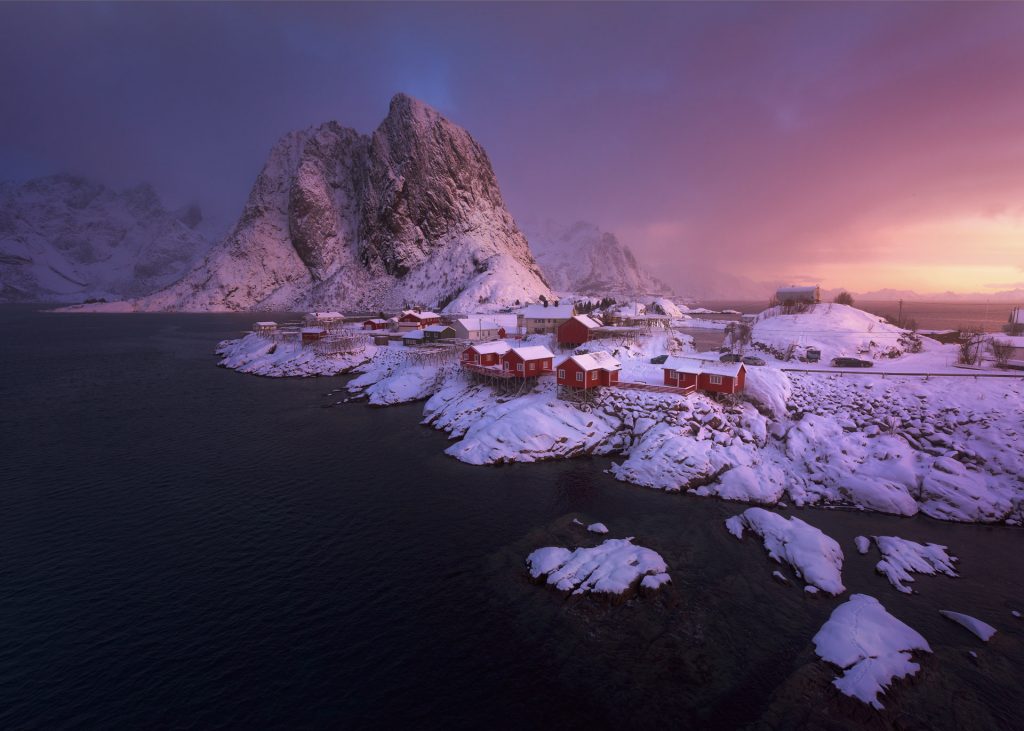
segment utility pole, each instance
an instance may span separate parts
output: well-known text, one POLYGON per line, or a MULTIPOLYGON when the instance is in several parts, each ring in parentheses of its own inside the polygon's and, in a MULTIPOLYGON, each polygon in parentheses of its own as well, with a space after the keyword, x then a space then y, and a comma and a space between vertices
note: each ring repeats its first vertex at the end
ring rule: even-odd
POLYGON ((903 307, 903 301, 901 298, 899 301, 899 308, 898 321, 897 326, 903 328, 903 319, 902 315, 903 307))

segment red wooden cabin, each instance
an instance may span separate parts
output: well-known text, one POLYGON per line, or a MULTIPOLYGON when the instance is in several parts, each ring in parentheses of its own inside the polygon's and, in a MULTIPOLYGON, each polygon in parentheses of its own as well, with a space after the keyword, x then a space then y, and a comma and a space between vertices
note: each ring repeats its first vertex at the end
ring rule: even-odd
POLYGON ((376 318, 374 319, 370 319, 363 322, 362 326, 364 330, 374 330, 372 331, 388 329, 391 326, 388 320, 376 318))
POLYGON ((552 372, 553 355, 545 346, 528 346, 510 349, 501 356, 502 371, 519 378, 533 377, 552 372))
POLYGON ((399 320, 400 323, 411 323, 423 327, 430 325, 436 324, 440 322, 440 316, 436 313, 425 311, 418 311, 408 310, 403 312, 399 320))
POLYGON ((575 315, 559 325, 556 329, 559 346, 576 347, 589 341, 593 333, 601 325, 596 321, 585 315, 575 315))
POLYGON ((570 356, 557 365, 557 379, 558 385, 576 389, 589 389, 601 386, 612 386, 618 383, 621 366, 618 360, 605 351, 599 351, 592 353, 570 356))
POLYGON ((490 342, 474 344, 469 346, 463 351, 461 360, 463 364, 482 366, 500 366, 500 360, 502 355, 510 349, 509 345, 503 341, 490 341, 490 342))
POLYGON ((730 394, 743 391, 745 378, 745 366, 741 363, 725 363, 717 361, 688 358, 670 358, 663 363, 664 384, 684 388, 690 386, 702 391, 730 394))

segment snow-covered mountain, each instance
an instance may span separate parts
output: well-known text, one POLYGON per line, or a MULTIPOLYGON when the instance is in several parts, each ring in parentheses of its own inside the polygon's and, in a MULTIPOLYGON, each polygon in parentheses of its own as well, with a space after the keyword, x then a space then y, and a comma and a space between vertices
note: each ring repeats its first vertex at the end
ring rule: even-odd
POLYGON ((131 309, 209 311, 327 307, 370 310, 399 308, 407 303, 443 307, 449 311, 469 311, 507 305, 551 295, 525 239, 506 209, 491 165, 483 148, 466 132, 423 103, 400 93, 392 99, 388 116, 370 136, 364 136, 335 122, 288 134, 275 145, 256 180, 238 223, 197 268, 169 288, 130 303, 131 309))
POLYGON ((0 183, 0 302, 36 301, 67 302, 93 298, 117 299, 148 294, 177 280, 209 246, 201 230, 202 215, 196 206, 173 212, 165 209, 151 186, 144 184, 119 192, 84 178, 64 175, 35 179, 20 185, 0 183))
POLYGON ((548 221, 537 225, 523 225, 531 248, 549 283, 555 290, 595 295, 620 294, 632 295, 645 294, 671 294, 671 288, 643 269, 628 246, 620 242, 614 234, 602 230, 595 224, 581 221, 567 226, 548 221))

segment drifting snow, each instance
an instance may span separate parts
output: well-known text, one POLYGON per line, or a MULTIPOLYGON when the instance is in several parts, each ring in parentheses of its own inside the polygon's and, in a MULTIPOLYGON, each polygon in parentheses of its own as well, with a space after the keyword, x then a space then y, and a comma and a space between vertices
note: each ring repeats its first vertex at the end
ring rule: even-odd
POLYGON ((846 590, 840 577, 844 556, 838 543, 818 529, 795 517, 787 519, 780 515, 755 507, 726 520, 726 527, 737 539, 742 539, 745 528, 762 537, 765 548, 771 558, 780 563, 788 563, 798 576, 814 587, 836 596, 846 590))
POLYGON ((833 684, 843 693, 879 709, 884 707, 877 698, 889 687, 893 679, 906 677, 916 673, 921 667, 912 661, 912 652, 916 650, 931 653, 931 648, 921 635, 888 613, 875 598, 861 594, 854 594, 848 601, 837 607, 813 639, 818 656, 844 670, 843 675, 833 680, 833 684))
POLYGON ((953 577, 958 576, 952 565, 957 559, 946 554, 947 547, 931 543, 922 544, 892 536, 876 536, 875 540, 883 557, 876 566, 876 570, 887 577, 891 584, 898 590, 904 593, 912 593, 912 589, 905 584, 915 580, 910 573, 921 573, 929 575, 940 573, 953 577))
POLYGON ((996 633, 996 629, 984 622, 968 615, 947 610, 939 610, 940 614, 968 629, 980 639, 986 642, 996 633))
POLYGON ((561 547, 549 547, 537 549, 528 556, 526 562, 531 576, 536 580, 546 576, 546 583, 560 590, 578 595, 588 593, 621 595, 643 582, 645 588, 655 589, 668 582, 667 565, 659 554, 652 550, 634 545, 631 538, 620 539, 608 539, 598 546, 591 548, 578 548, 572 551, 561 547))

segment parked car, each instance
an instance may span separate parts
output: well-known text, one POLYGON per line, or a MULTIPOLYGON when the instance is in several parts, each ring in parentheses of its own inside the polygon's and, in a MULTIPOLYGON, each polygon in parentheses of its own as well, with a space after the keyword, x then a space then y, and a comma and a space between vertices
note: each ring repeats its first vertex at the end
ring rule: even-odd
POLYGON ((758 357, 754 356, 746 356, 742 358, 742 363, 746 365, 753 366, 762 366, 766 365, 766 361, 758 357))
POLYGON ((668 356, 669 355, 665 354, 655 356, 650 359, 650 363, 655 364, 664 364, 666 361, 668 356))
POLYGON ((719 362, 741 362, 741 356, 737 354, 733 353, 725 353, 720 355, 719 362))
POLYGON ((836 357, 831 362, 832 367, 872 367, 874 362, 865 360, 849 357, 836 357))

